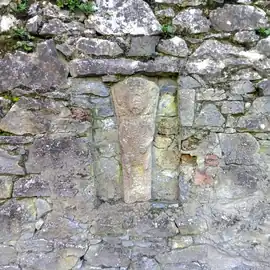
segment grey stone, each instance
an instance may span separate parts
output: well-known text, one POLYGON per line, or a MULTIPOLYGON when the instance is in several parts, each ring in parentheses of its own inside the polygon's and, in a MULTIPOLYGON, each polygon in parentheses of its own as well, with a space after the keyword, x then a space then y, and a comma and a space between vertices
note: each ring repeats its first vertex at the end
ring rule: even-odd
POLYGON ((259 40, 260 38, 256 33, 255 31, 241 31, 236 33, 233 38, 234 41, 239 43, 240 44, 253 43, 259 40))
POLYGON ((265 12, 261 9, 253 6, 245 5, 226 5, 222 8, 219 8, 215 10, 210 12, 210 20, 213 26, 216 30, 223 31, 248 30, 251 30, 266 26, 268 20, 265 12))
POLYGON ((270 113, 270 97, 268 96, 262 96, 264 97, 259 97, 255 99, 252 105, 251 112, 253 112, 255 114, 262 114, 269 115, 270 113))
POLYGON ((165 9, 159 10, 155 12, 155 15, 158 17, 173 18, 175 15, 175 13, 173 9, 171 8, 167 8, 165 9))
POLYGON ((261 132, 270 131, 270 121, 267 116, 266 116, 259 114, 257 116, 256 112, 255 114, 248 114, 244 116, 240 117, 236 125, 236 128, 240 129, 241 131, 245 130, 246 131, 252 131, 261 132))
POLYGON ((179 114, 180 122, 181 126, 191 126, 193 125, 195 110, 195 90, 191 89, 181 89, 179 90, 178 99, 179 99, 178 102, 179 106, 178 111, 179 109, 179 114))
POLYGON ((92 105, 93 110, 96 117, 109 117, 114 116, 114 112, 111 100, 110 98, 103 98, 95 97, 91 97, 90 102, 92 105))
POLYGON ((173 19, 172 24, 177 27, 177 31, 181 33, 182 31, 186 31, 193 34, 208 32, 210 28, 210 22, 207 18, 203 16, 203 12, 199 9, 189 8, 177 14, 175 18, 173 19))
POLYGON ((208 227, 206 222, 207 221, 203 219, 204 218, 187 216, 188 217, 182 217, 175 220, 176 224, 179 229, 180 235, 184 236, 193 235, 198 235, 206 231, 207 231, 208 227))
POLYGON ((0 3, 0 7, 6 6, 10 4, 9 3, 12 1, 10 0, 1 0, 0 3))
POLYGON ((41 29, 39 33, 40 35, 47 36, 53 36, 60 35, 66 32, 67 32, 68 28, 62 21, 56 18, 54 19, 49 20, 49 22, 44 24, 41 29))
POLYGON ((11 90, 16 87, 25 87, 29 89, 48 92, 57 87, 64 85, 67 81, 68 71, 66 65, 59 60, 53 40, 47 40, 47 41, 39 43, 37 45, 36 53, 31 55, 20 52, 17 52, 12 55, 7 54, 0 62, 0 69, 4 71, 0 75, 0 92, 11 90))
POLYGON ((105 35, 116 35, 116 36, 128 34, 135 35, 150 35, 159 34, 161 31, 161 27, 159 23, 156 19, 148 4, 141 0, 128 0, 124 2, 121 0, 114 0, 109 2, 103 1, 98 2, 98 10, 95 14, 90 17, 94 25, 94 29, 99 33, 105 35))
POLYGON ((180 88, 187 89, 191 89, 196 88, 203 87, 205 83, 200 81, 201 80, 196 80, 196 79, 190 76, 180 76, 178 80, 178 81, 180 88))
POLYGON ((11 264, 16 262, 17 253, 14 247, 6 245, 4 245, 0 244, 0 265, 6 265, 11 264))
POLYGON ((255 88, 251 82, 247 80, 241 80, 239 81, 234 81, 230 83, 230 89, 232 94, 242 95, 251 93, 255 92, 255 88))
POLYGON ((176 57, 170 56, 165 56, 161 57, 158 57, 153 60, 143 63, 143 71, 146 73, 179 73, 183 68, 185 64, 185 60, 184 59, 180 59, 176 57))
POLYGON ((265 79, 261 81, 257 84, 257 88, 259 88, 261 94, 265 96, 269 96, 270 94, 270 79, 265 79))
POLYGON ((199 114, 196 118, 195 123, 196 126, 202 126, 217 127, 221 126, 225 123, 225 119, 214 104, 208 104, 203 106, 199 114))
POLYGON ((114 85, 112 89, 115 110, 119 123, 119 138, 121 149, 121 155, 123 172, 124 198, 125 202, 130 203, 138 201, 148 201, 151 197, 151 182, 152 168, 150 160, 151 160, 152 143, 155 130, 155 118, 158 100, 159 88, 156 84, 144 78, 136 77, 131 77, 114 85))
POLYGON ((161 269, 159 265, 156 261, 156 260, 146 257, 142 257, 140 260, 132 263, 131 264, 129 268, 131 270, 143 270, 141 269, 148 270, 159 270, 161 269))
POLYGON ((13 28, 18 24, 18 22, 16 18, 16 17, 11 14, 6 14, 8 15, 4 15, 0 17, 0 33, 8 32, 9 31, 13 28))
POLYGON ((168 136, 173 135, 177 135, 179 131, 179 118, 177 117, 158 117, 156 123, 157 121, 157 131, 159 134, 168 136))
POLYGON ((29 33, 33 34, 37 34, 42 21, 42 20, 41 16, 37 15, 33 17, 28 20, 26 24, 26 28, 29 33))
POLYGON ((108 83, 112 82, 116 82, 120 81, 120 77, 119 79, 116 75, 105 75, 103 76, 102 77, 102 81, 106 83, 106 82, 110 82, 108 83))
POLYGON ((157 47, 157 50, 160 52, 171 55, 181 57, 185 57, 188 55, 189 51, 189 50, 185 41, 185 40, 179 37, 176 36, 170 39, 162 40, 161 40, 157 47))
POLYGON ((92 95, 102 97, 108 97, 110 93, 108 88, 100 79, 92 78, 77 78, 75 79, 71 79, 71 84, 69 90, 77 95, 91 94, 92 95))
POLYGON ((14 155, 9 154, 8 152, 2 149, 0 149, 0 174, 20 175, 24 175, 25 174, 24 170, 19 164, 21 160, 20 156, 14 155))
POLYGON ((193 244, 193 240, 192 236, 182 236, 178 235, 170 239, 170 245, 172 249, 180 249, 185 248, 192 245, 193 244))
POLYGON ((0 199, 6 199, 11 197, 12 196, 13 182, 13 177, 9 176, 0 176, 0 199))
POLYGON ((219 136, 220 140, 220 144, 224 157, 225 163, 227 164, 248 165, 256 163, 256 154, 259 148, 259 145, 255 138, 251 135, 247 133, 244 133, 240 134, 220 134, 219 136))
POLYGON ((45 199, 37 198, 35 202, 37 211, 37 219, 41 218, 46 215, 46 214, 52 210, 51 206, 50 205, 45 199))
POLYGON ((221 112, 224 114, 235 114, 244 113, 245 109, 244 106, 244 102, 238 101, 225 101, 222 103, 221 112))
POLYGON ((151 56, 155 54, 155 49, 159 41, 160 37, 158 36, 142 36, 138 37, 132 37, 131 40, 131 46, 127 54, 129 56, 151 56))
POLYGON ((23 136, 25 137, 19 136, 0 136, 0 144, 18 145, 24 144, 28 144, 32 142, 33 142, 33 138, 28 136, 23 136))
POLYGON ((225 100, 226 98, 226 93, 224 89, 214 88, 200 88, 196 93, 196 100, 199 101, 216 101, 225 100))
POLYGON ((16 181, 15 180, 13 191, 13 197, 38 197, 42 196, 43 197, 50 196, 51 194, 49 184, 48 182, 43 180, 39 175, 31 175, 33 176, 29 176, 21 178, 16 181))
POLYGON ((31 252, 36 253, 45 252, 49 252, 53 250, 54 248, 52 240, 51 242, 50 242, 44 239, 33 239, 29 240, 26 240, 18 241, 16 246, 16 250, 19 252, 31 252))
POLYGON ((63 44, 58 44, 56 45, 56 49, 62 53, 64 55, 68 57, 72 56, 73 52, 74 54, 75 49, 74 47, 66 43, 61 43, 63 44))
POLYGON ((270 55, 270 37, 268 37, 259 41, 256 47, 257 50, 262 53, 269 57, 270 55))
POLYGON ((114 57, 119 55, 123 53, 123 51, 116 42, 114 42, 106 40, 94 38, 87 38, 81 37, 77 42, 76 46, 78 50, 84 53, 89 55, 93 55, 102 56, 102 55, 114 57))
POLYGON ((86 60, 75 59, 70 62, 70 72, 73 77, 82 77, 94 75, 105 75, 109 74, 112 75, 117 74, 130 75, 142 70, 141 66, 141 62, 133 60, 127 59, 84 59, 86 60))

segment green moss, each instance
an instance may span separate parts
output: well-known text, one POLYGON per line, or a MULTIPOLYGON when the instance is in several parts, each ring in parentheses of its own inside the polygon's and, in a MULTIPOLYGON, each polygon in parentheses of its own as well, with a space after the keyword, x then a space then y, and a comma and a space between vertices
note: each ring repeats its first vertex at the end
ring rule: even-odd
POLYGON ((7 94, 3 96, 4 98, 9 100, 13 103, 15 103, 20 100, 20 97, 18 97, 14 96, 7 94))
POLYGON ((63 9, 67 9, 73 12, 77 10, 79 10, 86 14, 90 14, 95 12, 96 8, 93 2, 92 1, 88 2, 84 2, 81 0, 57 0, 56 2, 57 6, 63 9))
POLYGON ((261 36, 263 37, 267 37, 270 36, 270 28, 260 28, 256 30, 256 33, 261 36))
POLYGON ((163 24, 162 27, 163 36, 166 38, 171 37, 173 37, 176 31, 176 27, 171 24, 163 24))
POLYGON ((0 136, 13 136, 13 134, 8 132, 6 132, 0 129, 0 136))

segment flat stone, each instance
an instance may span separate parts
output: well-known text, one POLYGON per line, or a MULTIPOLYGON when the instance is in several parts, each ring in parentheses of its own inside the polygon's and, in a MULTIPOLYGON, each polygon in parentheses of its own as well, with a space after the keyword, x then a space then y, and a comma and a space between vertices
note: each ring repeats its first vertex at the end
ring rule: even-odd
POLYGON ((131 40, 131 46, 127 54, 129 56, 151 56, 155 54, 155 49, 159 41, 160 37, 158 36, 142 36, 138 37, 132 37, 131 40))
POLYGON ((173 18, 175 15, 175 13, 173 9, 172 8, 168 8, 166 9, 162 9, 155 12, 155 15, 158 17, 173 18))
POLYGON ((198 235, 206 231, 207 231, 207 225, 206 221, 202 218, 196 217, 192 217, 186 216, 188 217, 182 217, 175 220, 176 224, 179 229, 180 235, 184 236, 193 235, 198 235))
POLYGON ((244 113, 245 109, 244 106, 244 102, 238 101, 225 101, 222 103, 221 112, 224 114, 235 114, 244 113))
POLYGON ((265 96, 269 96, 270 94, 270 79, 265 79, 261 81, 257 84, 257 86, 259 89, 261 94, 265 96))
POLYGON ((240 44, 253 43, 259 40, 260 38, 256 33, 255 31, 240 31, 235 34, 233 38, 234 41, 239 43, 240 44))
POLYGON ((225 122, 225 119, 214 104, 208 104, 204 106, 203 106, 199 114, 196 118, 195 123, 196 126, 201 126, 218 127, 222 126, 225 122))
POLYGON ((203 12, 199 9, 189 8, 177 14, 175 18, 173 19, 172 24, 177 27, 177 30, 180 34, 182 31, 186 31, 192 34, 203 33, 208 32, 210 28, 210 22, 207 18, 203 16, 203 12))
POLYGON ((252 132, 256 131, 257 132, 263 132, 270 131, 270 121, 267 116, 267 115, 258 114, 254 113, 252 113, 244 116, 240 117, 235 126, 237 128, 241 130, 252 132))
POLYGON ((186 89, 190 89, 204 87, 205 85, 206 84, 202 81, 204 80, 198 80, 193 77, 189 76, 179 76, 178 82, 180 87, 181 88, 186 89))
POLYGON ((91 97, 90 102, 92 104, 91 108, 92 108, 96 117, 103 117, 101 118, 107 117, 111 117, 115 115, 111 100, 111 98, 107 98, 91 97))
POLYGON ((28 20, 25 27, 26 27, 27 31, 32 34, 37 34, 42 21, 42 17, 38 15, 37 15, 33 17, 28 20))
POLYGON ((158 117, 156 121, 157 128, 157 132, 160 134, 168 136, 170 135, 174 135, 178 134, 179 130, 179 118, 177 117, 158 117))
POLYGON ((24 169, 20 166, 19 165, 20 160, 21 160, 20 156, 15 155, 11 155, 7 152, 4 150, 0 149, 0 174, 20 175, 24 175, 25 174, 24 169))
POLYGON ((145 201, 151 199, 151 176, 152 172, 151 163, 151 153, 153 138, 155 131, 155 120, 159 91, 159 87, 154 83, 144 78, 136 77, 131 77, 114 85, 112 89, 115 110, 119 123, 119 139, 121 147, 122 166, 123 170, 124 196, 125 202, 130 203, 138 201, 145 201))
POLYGON ((10 30, 15 27, 18 23, 17 19, 11 14, 6 14, 8 15, 2 15, 4 16, 0 17, 0 33, 8 32, 10 30))
POLYGON ((268 96, 262 96, 264 97, 259 97, 255 99, 252 105, 251 113, 252 111, 255 114, 262 114, 269 115, 270 113, 270 97, 268 96))
POLYGON ((39 219, 46 215, 46 214, 52 210, 51 206, 50 205, 45 199, 37 198, 35 202, 36 207, 37 211, 37 219, 39 219))
POLYGON ((179 99, 178 101, 179 107, 178 107, 180 122, 181 126, 191 126, 193 125, 195 110, 195 94, 196 94, 195 90, 191 89, 180 89, 179 91, 178 98, 179 99))
POLYGON ((163 94, 160 98, 158 106, 157 115, 160 116, 170 117, 173 116, 177 116, 177 109, 176 98, 174 95, 168 94, 163 94))
POLYGON ((225 163, 228 164, 248 165, 256 163, 256 155, 255 155, 259 149, 259 145, 255 138, 251 135, 247 133, 243 133, 241 134, 220 134, 219 136, 220 140, 220 144, 224 157, 225 163))
POLYGON ((182 249, 192 245, 193 244, 193 240, 192 236, 182 236, 178 235, 180 236, 176 236, 170 239, 170 245, 172 249, 182 249))
POLYGON ((13 177, 9 176, 0 176, 0 199, 6 199, 11 197, 12 196, 13 182, 13 177))
POLYGON ((119 55, 123 53, 123 51, 116 42, 114 42, 106 40, 94 38, 87 38, 81 37, 77 42, 77 46, 76 44, 77 49, 85 54, 89 55, 93 55, 102 56, 102 55, 114 57, 119 55))
POLYGON ((149 6, 145 1, 139 0, 128 0, 123 2, 122 0, 114 0, 107 3, 106 1, 100 1, 98 4, 98 11, 89 17, 93 23, 95 30, 99 33, 105 35, 114 35, 119 36, 127 34, 134 35, 144 35, 146 36, 158 34, 161 32, 161 26, 155 17, 152 11, 149 6))
POLYGON ((221 31, 227 31, 227 32, 239 30, 254 30, 266 26, 268 20, 265 12, 261 9, 253 6, 245 5, 226 5, 223 7, 210 12, 210 20, 214 28, 215 29, 221 31))
POLYGON ((179 73, 184 67, 186 61, 184 59, 180 59, 176 57, 170 56, 162 56, 160 57, 156 57, 155 60, 152 60, 145 63, 143 63, 143 71, 146 73, 179 73))
POLYGON ((73 56, 71 55, 73 54, 75 50, 74 46, 72 46, 66 43, 61 43, 63 44, 58 44, 56 45, 56 49, 61 52, 61 53, 67 57, 73 56))
POLYGON ((28 144, 32 142, 33 142, 33 138, 28 136, 23 136, 25 137, 19 136, 0 136, 0 144, 18 145, 23 144, 28 144))
POLYGON ((161 269, 159 265, 156 261, 155 259, 150 258, 146 257, 142 257, 141 259, 135 262, 131 263, 130 267, 130 270, 143 270, 141 269, 148 270, 159 270, 161 269))
POLYGON ((199 101, 216 101, 225 100, 227 96, 226 97, 226 93, 224 89, 214 88, 200 88, 196 93, 196 100, 199 101))
POLYGON ((170 39, 161 40, 157 47, 157 50, 162 53, 180 57, 185 57, 188 55, 189 51, 188 47, 184 39, 176 36, 170 39))
POLYGON ((49 22, 44 24, 41 29, 39 33, 40 35, 45 36, 53 36, 60 35, 68 31, 68 29, 66 25, 60 20, 56 18, 54 19, 49 20, 49 22))
POLYGON ((262 53, 268 57, 270 56, 270 37, 268 37, 259 41, 256 47, 257 50, 262 53))
POLYGON ((9 245, 4 245, 0 244, 0 265, 5 265, 12 264, 16 262, 17 254, 17 253, 14 247, 8 246, 9 245))
POLYGON ((49 184, 48 182, 43 180, 40 176, 41 175, 31 175, 33 176, 29 176, 22 178, 21 178, 14 182, 13 197, 38 197, 42 196, 43 197, 50 196, 51 194, 49 184))
POLYGON ((29 89, 49 92, 58 87, 66 84, 68 73, 67 67, 58 57, 53 40, 49 40, 37 44, 36 54, 28 54, 21 52, 17 52, 13 55, 7 54, 4 58, 0 60, 0 69, 4 71, 0 75, 0 92, 11 90, 16 87, 25 87, 29 89))
POLYGON ((36 253, 47 252, 51 252, 54 248, 53 243, 52 241, 48 241, 44 239, 31 239, 29 240, 24 240, 18 241, 18 242, 16 246, 16 250, 18 250, 18 252, 32 252, 36 253))
POLYGON ((242 95, 251 93, 255 92, 255 88, 251 82, 247 80, 241 80, 239 81, 234 81, 230 83, 230 90, 232 94, 242 95))

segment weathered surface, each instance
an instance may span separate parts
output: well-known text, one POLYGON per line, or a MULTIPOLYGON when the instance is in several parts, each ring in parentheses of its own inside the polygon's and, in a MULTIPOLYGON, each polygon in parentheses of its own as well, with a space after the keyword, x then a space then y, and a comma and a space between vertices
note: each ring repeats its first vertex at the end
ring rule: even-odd
POLYGON ((119 138, 121 149, 123 173, 124 195, 125 202, 129 203, 148 200, 151 198, 151 176, 152 172, 151 155, 153 138, 155 131, 154 119, 156 114, 159 89, 154 83, 143 78, 136 77, 132 77, 117 84, 112 88, 114 103, 119 124, 119 138))
POLYGON ((186 42, 182 38, 178 37, 176 37, 169 39, 165 40, 161 40, 161 41, 157 47, 157 50, 163 53, 175 56, 181 57, 185 57, 187 56, 189 52, 186 42))

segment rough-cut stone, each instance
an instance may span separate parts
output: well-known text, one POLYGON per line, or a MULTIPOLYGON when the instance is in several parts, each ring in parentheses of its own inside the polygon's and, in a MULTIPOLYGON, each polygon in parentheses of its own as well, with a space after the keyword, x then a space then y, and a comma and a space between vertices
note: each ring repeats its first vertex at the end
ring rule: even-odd
POLYGON ((255 155, 259 148, 259 145, 255 138, 251 135, 247 133, 242 133, 244 134, 219 134, 221 148, 224 156, 225 163, 227 164, 250 165, 256 163, 256 155, 255 155))
POLYGON ((221 112, 224 114, 235 114, 244 113, 245 109, 244 106, 244 102, 238 101, 225 101, 222 103, 221 112))
POLYGON ((256 33, 255 31, 241 31, 236 33, 233 38, 234 41, 240 43, 240 44, 253 43, 259 40, 260 38, 256 33))
POLYGON ((188 55, 189 51, 189 50, 185 41, 185 40, 179 37, 176 36, 170 39, 161 40, 157 47, 157 50, 160 52, 171 55, 181 57, 185 57, 188 55))
POLYGON ((257 50, 262 53, 269 57, 270 55, 270 37, 268 37, 259 41, 256 47, 257 50))
POLYGON ((32 55, 18 52, 13 55, 7 54, 0 62, 0 70, 3 71, 0 75, 0 92, 11 90, 16 87, 25 87, 28 89, 37 90, 47 92, 66 83, 68 72, 66 65, 59 60, 53 40, 48 40, 37 44, 37 49, 36 53, 32 55))
POLYGON ((216 30, 223 31, 248 30, 257 29, 261 27, 266 26, 268 20, 266 14, 263 10, 253 6, 243 5, 226 5, 222 8, 219 8, 211 12, 210 13, 210 20, 213 26, 216 30))
POLYGON ((37 34, 42 21, 42 17, 38 15, 37 15, 33 17, 28 20, 26 24, 26 28, 29 33, 33 34, 37 34))
POLYGON ((247 80, 242 80, 238 81, 235 81, 230 83, 230 89, 232 94, 240 95, 247 94, 254 92, 255 92, 255 88, 251 82, 247 80))
POLYGON ((44 199, 37 198, 35 202, 36 207, 37 211, 37 219, 41 218, 46 215, 46 214, 52 210, 52 209, 49 203, 44 199))
POLYGON ((226 94, 224 89, 212 88, 201 88, 200 90, 199 88, 196 94, 196 100, 199 101, 216 101, 225 100, 226 98, 226 94))
POLYGON ((4 245, 0 244, 0 265, 6 265, 11 264, 16 262, 16 258, 17 256, 15 248, 7 245, 4 245))
POLYGON ((0 176, 0 199, 5 199, 10 198, 12 194, 13 182, 13 177, 9 176, 0 176))
POLYGON ((153 60, 140 64, 144 67, 143 68, 142 70, 146 73, 179 73, 183 68, 185 64, 185 60, 184 59, 180 59, 176 57, 170 56, 161 56, 163 57, 158 57, 153 60))
POLYGON ((179 108, 178 106, 180 122, 181 126, 191 126, 193 125, 195 110, 195 90, 191 89, 180 89, 179 92, 178 97, 179 101, 178 99, 179 108))
POLYGON ((196 126, 217 127, 221 126, 225 123, 225 119, 214 104, 208 104, 204 106, 203 107, 200 112, 195 121, 195 124, 196 126))
POLYGON ((18 22, 15 17, 11 14, 7 14, 9 15, 4 15, 1 17, 0 18, 0 33, 9 31, 11 29, 15 27, 18 23, 18 22))
POLYGON ((0 149, 0 174, 22 175, 26 174, 25 173, 24 170, 19 164, 20 160, 21 160, 20 156, 14 155, 9 154, 7 151, 0 149))
POLYGON ((53 20, 49 20, 49 22, 44 24, 41 29, 40 31, 40 35, 47 36, 51 36, 60 35, 64 33, 69 29, 67 27, 61 20, 57 19, 51 19, 53 20))
POLYGON ((262 95, 266 96, 270 96, 270 79, 265 79, 261 81, 257 84, 257 86, 259 89, 262 95))
POLYGON ((132 37, 131 42, 131 46, 127 54, 129 56, 151 56, 155 54, 155 49, 159 41, 160 37, 158 36, 143 36, 139 37, 132 37))
POLYGON ((193 34, 200 33, 208 32, 210 28, 210 24, 209 20, 205 17, 203 15, 202 11, 198 9, 189 8, 177 14, 173 21, 172 20, 173 25, 177 27, 177 31, 181 33, 182 31, 186 31, 193 34))
POLYGON ((175 15, 175 13, 173 9, 171 8, 166 8, 168 9, 164 9, 156 11, 155 14, 158 17, 173 18, 175 15))
POLYGON ((152 172, 151 159, 151 153, 153 137, 155 132, 155 118, 157 107, 159 89, 156 84, 143 78, 137 77, 131 77, 113 86, 112 90, 114 103, 119 124, 119 137, 121 148, 123 174, 124 192, 124 196, 125 202, 130 203, 137 201, 143 201, 151 199, 151 176, 152 172))
POLYGON ((170 245, 172 249, 180 249, 185 248, 193 244, 193 240, 191 236, 183 236, 179 235, 175 237, 174 236, 171 240, 170 238, 170 245))
POLYGON ((146 257, 142 257, 143 258, 139 258, 141 259, 137 261, 132 263, 131 264, 129 268, 131 269, 129 270, 143 270, 141 269, 148 270, 159 270, 161 269, 158 263, 154 259, 146 257))
POLYGON ((98 10, 95 14, 90 17, 91 21, 93 22, 94 28, 98 33, 105 35, 123 35, 127 34, 136 35, 150 35, 159 34, 161 31, 161 26, 155 17, 149 6, 145 1, 139 0, 128 0, 123 2, 122 0, 113 0, 109 2, 103 1, 98 1, 98 10))
POLYGON ((116 42, 114 42, 106 40, 94 38, 87 38, 81 37, 77 42, 77 46, 76 44, 77 49, 84 53, 89 55, 93 55, 102 56, 102 55, 114 57, 119 55, 123 53, 123 51, 116 42))
POLYGON ((255 114, 262 114, 269 115, 270 113, 270 97, 268 96, 262 96, 264 97, 259 97, 253 102, 251 112, 253 112, 255 114))
POLYGON ((14 184, 13 193, 13 197, 38 197, 42 196, 43 197, 50 196, 51 194, 49 184, 45 179, 45 181, 38 175, 32 175, 34 176, 29 176, 22 178, 18 179, 14 184))

